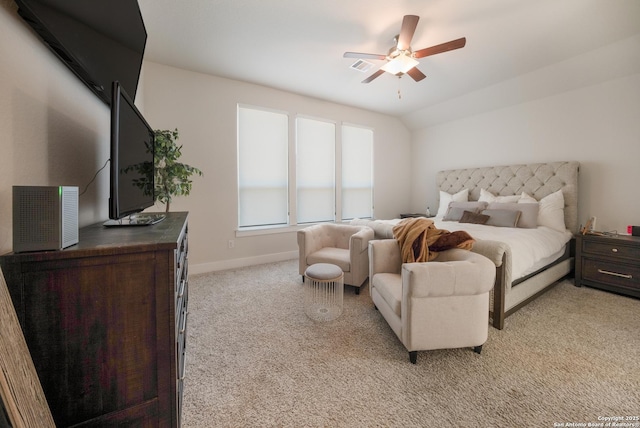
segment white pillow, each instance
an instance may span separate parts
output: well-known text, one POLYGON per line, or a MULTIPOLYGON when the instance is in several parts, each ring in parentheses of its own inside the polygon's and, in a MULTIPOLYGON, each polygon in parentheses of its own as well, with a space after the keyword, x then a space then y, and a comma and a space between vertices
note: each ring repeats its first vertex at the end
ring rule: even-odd
POLYGON ((521 197, 520 195, 500 196, 496 196, 490 192, 482 188, 481 188, 479 200, 484 202, 491 203, 513 203, 518 202, 521 197))
POLYGON ((524 191, 521 195, 519 201, 518 199, 518 203, 538 203, 538 201, 533 197, 529 195, 525 192, 524 191))
MULTIPOLYGON (((564 220, 564 198, 561 190, 559 190, 543 198, 539 201, 538 224, 540 226, 544 226, 563 232, 567 229, 564 220)), ((537 200, 524 192, 523 193, 519 202, 524 203, 531 203, 537 200)))
POLYGON ((446 213, 450 202, 464 202, 468 201, 469 189, 464 189, 453 195, 443 191, 440 191, 440 196, 438 212, 437 211, 436 217, 442 218, 446 213))

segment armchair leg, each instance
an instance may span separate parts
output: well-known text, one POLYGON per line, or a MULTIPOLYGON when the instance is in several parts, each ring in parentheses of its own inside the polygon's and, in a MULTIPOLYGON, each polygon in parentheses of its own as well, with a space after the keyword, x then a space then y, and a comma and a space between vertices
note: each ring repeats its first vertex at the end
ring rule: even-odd
POLYGON ((360 287, 355 287, 355 294, 358 295, 360 294, 360 287))
POLYGON ((482 349, 483 345, 478 345, 480 346, 475 346, 473 349, 474 352, 478 354, 481 354, 482 349))
POLYGON ((409 353, 409 357, 410 361, 412 364, 416 364, 417 362, 417 351, 410 351, 409 353))
POLYGON ((305 281, 305 277, 303 274, 302 276, 302 281, 303 285, 305 281))

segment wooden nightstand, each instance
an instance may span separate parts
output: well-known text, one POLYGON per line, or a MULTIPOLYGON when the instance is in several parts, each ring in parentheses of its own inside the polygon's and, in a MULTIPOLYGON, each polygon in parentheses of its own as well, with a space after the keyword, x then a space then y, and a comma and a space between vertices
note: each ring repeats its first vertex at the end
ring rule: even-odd
POLYGON ((584 285, 635 297, 640 297, 640 237, 623 235, 614 236, 578 235, 576 244, 577 252, 576 256, 575 279, 576 286, 584 285))

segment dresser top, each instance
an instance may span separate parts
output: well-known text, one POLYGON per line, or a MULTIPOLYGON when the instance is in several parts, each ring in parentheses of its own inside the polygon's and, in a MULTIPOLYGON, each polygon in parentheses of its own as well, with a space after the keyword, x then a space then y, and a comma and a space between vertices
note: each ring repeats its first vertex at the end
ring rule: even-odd
POLYGON ((182 233, 188 217, 188 212, 169 212, 163 221, 152 225, 119 227, 104 227, 103 222, 80 228, 79 233, 79 243, 62 250, 15 253, 10 253, 1 257, 5 258, 18 258, 23 262, 84 257, 100 255, 120 254, 130 252, 165 250, 175 249, 182 233))

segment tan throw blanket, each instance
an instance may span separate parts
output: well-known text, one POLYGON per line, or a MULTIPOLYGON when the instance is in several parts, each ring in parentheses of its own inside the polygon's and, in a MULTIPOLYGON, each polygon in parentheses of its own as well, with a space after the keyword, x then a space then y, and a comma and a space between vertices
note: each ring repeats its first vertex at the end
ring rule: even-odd
POLYGON ((442 229, 437 229, 434 225, 433 221, 422 217, 417 218, 408 218, 403 220, 393 228, 393 233, 401 249, 402 263, 424 262, 432 260, 437 256, 438 252, 454 248, 471 249, 475 241, 466 231, 458 231, 452 232, 442 229))

